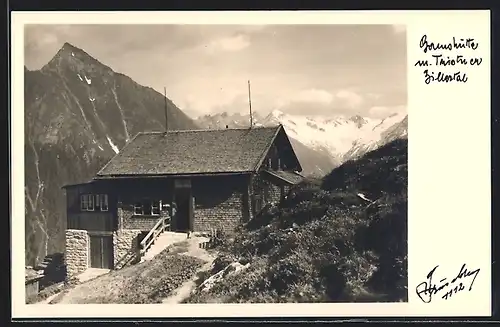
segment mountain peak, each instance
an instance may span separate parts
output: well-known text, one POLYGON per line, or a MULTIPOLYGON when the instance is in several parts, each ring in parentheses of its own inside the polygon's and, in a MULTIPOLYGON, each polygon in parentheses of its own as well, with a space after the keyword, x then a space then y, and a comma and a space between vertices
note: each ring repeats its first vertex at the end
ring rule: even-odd
POLYGON ((79 71, 87 67, 93 66, 94 68, 99 67, 103 70, 110 70, 110 68, 102 64, 82 49, 77 47, 73 45, 68 42, 65 42, 55 55, 41 70, 53 70, 60 71, 64 67, 69 68, 75 71, 79 71))
POLYGON ((348 119, 355 123, 358 128, 360 128, 365 124, 367 123, 366 119, 359 115, 355 115, 351 117, 348 119))

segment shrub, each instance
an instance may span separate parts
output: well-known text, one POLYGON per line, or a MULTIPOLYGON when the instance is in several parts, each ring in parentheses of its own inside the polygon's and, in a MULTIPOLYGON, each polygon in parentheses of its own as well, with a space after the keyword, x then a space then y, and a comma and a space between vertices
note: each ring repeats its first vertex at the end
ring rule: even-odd
POLYGON ((187 302, 206 302, 212 300, 227 302, 315 302, 338 301, 399 301, 407 299, 407 168, 406 141, 397 140, 364 156, 358 160, 347 162, 333 171, 321 181, 307 181, 292 188, 285 199, 276 207, 269 207, 248 224, 239 226, 236 235, 219 248, 221 255, 215 260, 212 272, 218 272, 234 260, 243 264, 250 263, 250 267, 238 274, 228 276, 206 293, 193 295, 187 302), (357 193, 363 193, 370 201, 362 199, 357 193))
POLYGON ((173 256, 169 256, 162 260, 157 260, 151 263, 152 266, 144 272, 133 277, 131 281, 126 285, 124 289, 119 292, 117 299, 110 299, 108 303, 146 304, 157 303, 161 303, 162 299, 170 295, 172 291, 179 287, 185 282, 193 277, 197 269, 202 266, 202 261, 196 258, 183 255, 174 254, 173 256))

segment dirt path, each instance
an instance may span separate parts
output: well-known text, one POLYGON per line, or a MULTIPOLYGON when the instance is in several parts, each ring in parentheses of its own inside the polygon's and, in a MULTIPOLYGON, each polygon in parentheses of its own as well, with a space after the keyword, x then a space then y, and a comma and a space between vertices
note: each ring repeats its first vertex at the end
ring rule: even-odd
POLYGON ((208 252, 207 250, 200 248, 200 244, 209 240, 207 238, 199 237, 195 237, 188 240, 188 244, 187 251, 179 254, 195 257, 207 261, 204 265, 197 270, 193 278, 174 291, 172 295, 166 298, 162 299, 162 303, 169 304, 176 304, 180 303, 190 295, 192 291, 196 286, 196 282, 198 278, 198 273, 209 270, 215 257, 208 252))
MULTIPOLYGON (((77 285, 65 292, 60 293, 53 296, 41 303, 62 304, 103 303, 114 303, 113 301, 118 298, 125 287, 133 277, 139 274, 150 273, 153 271, 157 272, 162 270, 163 260, 155 260, 147 261, 108 273, 77 285)), ((162 303, 181 303, 184 299, 188 297, 196 285, 196 280, 199 273, 210 269, 213 261, 216 258, 206 250, 200 247, 201 243, 208 241, 208 238, 202 237, 192 237, 173 246, 166 256, 178 254, 197 258, 207 262, 195 272, 192 278, 173 291, 172 295, 166 298, 162 299, 162 303)))

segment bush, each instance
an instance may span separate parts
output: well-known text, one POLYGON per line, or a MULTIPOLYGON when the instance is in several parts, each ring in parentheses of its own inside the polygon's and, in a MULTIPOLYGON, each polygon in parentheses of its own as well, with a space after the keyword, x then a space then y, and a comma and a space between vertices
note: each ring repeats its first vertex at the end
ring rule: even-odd
POLYGON ((368 154, 356 161, 347 162, 333 171, 321 181, 307 181, 292 188, 286 198, 276 207, 268 208, 252 221, 239 227, 235 237, 224 242, 219 249, 221 255, 215 260, 212 273, 219 271, 232 262, 250 263, 250 267, 238 274, 228 276, 206 293, 193 295, 187 302, 206 302, 210 301, 231 302, 315 302, 338 301, 401 301, 407 299, 407 168, 406 141, 397 140, 368 154), (362 199, 357 193, 363 193, 370 201, 362 199))
POLYGON ((154 266, 150 269, 133 277, 132 279, 119 294, 117 299, 109 299, 109 303, 145 304, 160 303, 162 299, 168 296, 185 282, 192 278, 198 268, 200 268, 203 262, 199 259, 188 256, 175 254, 164 259, 166 260, 158 260, 151 263, 154 266))

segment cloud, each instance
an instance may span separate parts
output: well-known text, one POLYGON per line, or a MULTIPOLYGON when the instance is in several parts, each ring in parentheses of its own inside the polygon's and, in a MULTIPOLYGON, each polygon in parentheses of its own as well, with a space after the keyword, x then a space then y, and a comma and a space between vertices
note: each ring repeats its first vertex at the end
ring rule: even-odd
POLYGON ((374 106, 370 108, 368 112, 369 112, 370 117, 377 118, 383 118, 395 113, 399 113, 406 112, 408 107, 401 105, 397 106, 374 106))
POLYGON ((404 37, 405 25, 341 25, 337 24, 317 25, 200 25, 193 24, 179 25, 90 25, 32 25, 25 28, 25 63, 29 69, 39 69, 51 59, 64 42, 68 42, 82 49, 114 70, 130 77, 141 85, 150 86, 162 93, 165 85, 170 98, 184 110, 198 113, 248 111, 247 79, 252 81, 252 109, 268 112, 281 106, 283 111, 301 115, 323 115, 340 114, 369 116, 372 107, 375 114, 384 107, 388 108, 407 103, 406 76, 406 41, 404 37), (370 43, 370 56, 366 57, 366 46, 370 43))
POLYGON ((310 90, 305 90, 298 92, 293 98, 292 96, 292 101, 305 102, 314 102, 327 103, 332 103, 334 96, 330 93, 324 90, 314 89, 308 89, 310 90))
POLYGON ((246 35, 240 34, 239 35, 228 37, 224 37, 216 39, 209 43, 206 47, 207 52, 211 53, 222 52, 220 51, 227 52, 232 52, 239 51, 248 47, 250 44, 249 38, 246 35))
POLYGON ((361 106, 365 102, 362 96, 350 90, 341 89, 334 93, 321 89, 317 89, 313 88, 300 91, 291 95, 288 99, 285 99, 278 102, 278 105, 283 106, 289 103, 297 103, 324 104, 343 107, 355 109, 361 106))
POLYGON ((364 103, 363 97, 362 97, 356 93, 348 90, 339 90, 335 95, 335 97, 338 103, 342 103, 343 104, 349 108, 355 109, 359 107, 364 103))
POLYGON ((277 108, 284 112, 301 115, 327 115, 332 113, 341 114, 355 114, 362 110, 365 103, 364 97, 353 91, 346 89, 340 89, 335 92, 331 92, 321 89, 311 88, 313 89, 307 89, 294 93, 288 97, 277 101, 276 108, 277 108))

